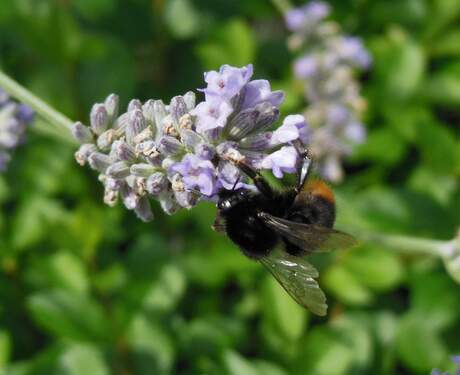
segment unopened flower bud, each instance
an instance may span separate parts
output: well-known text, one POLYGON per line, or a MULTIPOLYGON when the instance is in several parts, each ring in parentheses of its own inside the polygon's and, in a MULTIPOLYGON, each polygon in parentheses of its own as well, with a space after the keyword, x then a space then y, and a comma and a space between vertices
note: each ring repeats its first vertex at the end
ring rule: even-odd
POLYGON ((142 221, 147 222, 151 221, 154 217, 153 213, 151 209, 150 203, 147 197, 143 195, 143 197, 139 199, 136 206, 134 210, 138 218, 140 218, 142 221))
POLYGON ((91 128, 95 134, 99 135, 103 133, 107 129, 109 121, 109 117, 106 109, 103 104, 95 104, 92 108, 91 112, 90 117, 91 128))
POLYGON ((157 195, 159 194, 167 188, 168 184, 168 180, 165 174, 161 172, 154 172, 154 173, 150 175, 147 179, 146 184, 146 189, 150 194, 157 195))
POLYGON ((129 114, 129 119, 125 130, 126 136, 128 143, 132 144, 136 143, 134 141, 135 137, 143 131, 146 127, 146 122, 140 109, 134 109, 129 114))
POLYGON ((173 98, 172 99, 169 106, 169 111, 170 109, 171 116, 175 124, 179 125, 179 119, 186 114, 187 114, 188 110, 187 111, 187 106, 183 97, 181 96, 177 96, 173 98))
POLYGON ((138 177, 148 177, 154 173, 157 169, 157 168, 149 164, 145 163, 139 163, 137 164, 133 164, 130 169, 131 174, 138 177))
POLYGON ((168 115, 168 113, 164 104, 161 100, 155 100, 153 104, 154 116, 156 127, 157 127, 157 131, 161 131, 161 129, 163 122, 164 118, 168 115))
POLYGON ((183 97, 184 100, 187 108, 187 111, 190 111, 195 107, 196 97, 195 93, 191 91, 188 91, 183 97))
POLYGON ((97 141, 97 145, 100 149, 105 151, 110 149, 111 146, 114 140, 115 133, 113 129, 109 129, 104 132, 98 136, 97 141))
POLYGON ((127 177, 130 173, 130 168, 126 161, 120 161, 113 164, 108 167, 105 173, 110 177, 114 179, 122 179, 127 177))
POLYGON ((102 173, 104 173, 111 163, 109 156, 99 152, 93 152, 88 158, 88 162, 91 168, 96 170, 102 173))
POLYGON ((90 143, 94 141, 93 135, 88 127, 84 125, 80 122, 77 122, 72 125, 72 135, 81 143, 90 143))
POLYGON ((119 104, 119 99, 118 95, 112 94, 110 94, 106 99, 104 103, 110 122, 111 121, 116 118, 118 114, 119 104))
POLYGON ((93 144, 88 143, 86 144, 81 145, 77 152, 75 154, 75 158, 78 164, 82 165, 81 166, 85 165, 87 161, 89 156, 93 153, 97 151, 97 147, 93 144))
POLYGON ((133 99, 129 102, 127 110, 129 112, 136 110, 142 110, 142 103, 137 99, 133 99))
POLYGON ((180 141, 170 136, 164 136, 160 139, 159 144, 159 149, 161 153, 167 156, 176 155, 184 151, 184 147, 180 141))

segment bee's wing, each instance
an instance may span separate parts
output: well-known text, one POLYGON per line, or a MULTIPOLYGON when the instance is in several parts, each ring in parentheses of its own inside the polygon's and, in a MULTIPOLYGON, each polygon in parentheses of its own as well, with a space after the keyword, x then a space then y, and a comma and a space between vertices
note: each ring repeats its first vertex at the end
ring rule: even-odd
POLYGON ((290 242, 308 252, 321 252, 349 248, 354 246, 358 243, 354 237, 346 233, 329 228, 313 225, 294 222, 265 213, 259 213, 259 217, 263 220, 266 225, 276 231, 290 242))
POLYGON ((319 275, 317 270, 308 262, 303 258, 292 256, 287 253, 277 254, 270 253, 267 257, 261 258, 260 262, 264 265, 287 292, 298 304, 308 309, 313 313, 320 316, 326 315, 327 309, 326 297, 315 279, 319 275))

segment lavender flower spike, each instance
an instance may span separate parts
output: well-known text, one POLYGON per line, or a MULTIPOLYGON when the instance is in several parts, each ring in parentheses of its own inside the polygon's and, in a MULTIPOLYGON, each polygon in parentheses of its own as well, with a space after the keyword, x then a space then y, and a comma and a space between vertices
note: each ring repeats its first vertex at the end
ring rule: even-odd
POLYGON ((118 114, 118 97, 112 94, 102 103, 96 104, 91 111, 89 128, 80 122, 74 123, 73 134, 83 144, 75 155, 78 163, 82 165, 86 163, 99 172, 99 179, 104 185, 104 202, 113 206, 120 198, 128 210, 133 210, 141 220, 147 221, 154 218, 149 204, 152 199, 159 201, 162 209, 169 215, 181 208, 191 209, 200 200, 216 200, 220 190, 235 188, 255 189, 234 162, 244 162, 258 169, 270 169, 280 179, 284 173, 293 173, 298 162, 298 152, 291 146, 291 142, 307 142, 310 130, 302 115, 287 116, 279 130, 268 130, 279 118, 279 107, 285 97, 281 91, 272 91, 269 81, 263 80, 251 80, 253 72, 252 64, 241 68, 224 65, 219 70, 205 73, 204 100, 196 104, 195 95, 191 92, 173 98, 168 106, 159 100, 149 100, 144 104, 137 100, 132 100, 125 113, 118 114))
POLYGON ((29 107, 23 104, 20 104, 10 99, 7 93, 0 88, 0 172, 5 171, 11 158, 11 153, 20 143, 24 141, 24 134, 29 124, 32 123, 35 116, 33 110, 29 107))
MULTIPOLYGON (((342 159, 350 154, 355 146, 363 142, 366 137, 366 131, 360 120, 362 113, 365 108, 365 103, 359 94, 359 83, 354 77, 355 69, 367 69, 371 63, 371 57, 359 38, 342 35, 338 25, 325 19, 330 11, 329 5, 320 1, 312 1, 304 6, 288 11, 285 16, 286 25, 293 33, 288 42, 289 46, 294 50, 300 50, 301 54, 293 63, 294 76, 305 84, 305 98, 308 105, 305 114, 311 125, 312 130, 308 137, 309 146, 315 157, 318 168, 322 177, 333 182, 338 182, 342 179, 344 174, 341 164, 342 159)), ((273 142, 277 141, 281 135, 286 137, 295 130, 291 127, 287 127, 285 131, 280 128, 273 138, 273 142)))

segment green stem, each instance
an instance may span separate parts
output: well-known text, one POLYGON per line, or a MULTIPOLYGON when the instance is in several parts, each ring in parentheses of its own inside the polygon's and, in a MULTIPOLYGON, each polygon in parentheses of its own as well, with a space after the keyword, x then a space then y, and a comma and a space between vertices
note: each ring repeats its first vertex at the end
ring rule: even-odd
POLYGON ((457 238, 448 241, 444 241, 397 235, 389 235, 377 233, 361 232, 357 236, 364 241, 374 243, 396 251, 412 254, 422 254, 443 257, 447 257, 451 256, 457 252, 460 253, 459 243, 457 238))
POLYGON ((285 14, 288 10, 292 8, 292 5, 289 0, 271 0, 273 5, 277 8, 280 13, 285 14))
POLYGON ((62 137, 75 143, 70 130, 73 122, 60 112, 56 110, 22 86, 1 71, 0 72, 0 87, 11 96, 20 102, 28 105, 48 123, 55 128, 54 131, 59 131, 62 137))

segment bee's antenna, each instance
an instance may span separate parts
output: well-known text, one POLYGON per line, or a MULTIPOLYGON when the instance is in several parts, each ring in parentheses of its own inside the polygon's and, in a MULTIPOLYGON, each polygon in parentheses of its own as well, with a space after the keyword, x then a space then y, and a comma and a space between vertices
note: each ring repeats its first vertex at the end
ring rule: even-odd
POLYGON ((231 190, 232 192, 235 191, 237 184, 239 183, 241 179, 241 175, 239 175, 234 184, 231 190))

